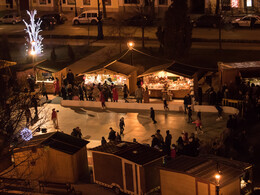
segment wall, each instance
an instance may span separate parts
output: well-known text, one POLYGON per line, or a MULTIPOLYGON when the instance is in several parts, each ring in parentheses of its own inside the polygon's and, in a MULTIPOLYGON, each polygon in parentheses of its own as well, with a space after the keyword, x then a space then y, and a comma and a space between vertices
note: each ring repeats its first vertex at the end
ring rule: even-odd
POLYGON ((101 182, 110 185, 112 185, 112 183, 118 184, 122 189, 124 189, 123 184, 122 162, 120 158, 110 155, 106 154, 102 154, 97 152, 92 151, 93 161, 93 165, 94 175, 95 181, 101 182))
POLYGON ((11 173, 17 178, 21 178, 39 180, 43 180, 51 182, 55 182, 74 183, 77 181, 77 177, 74 173, 75 167, 73 167, 72 156, 68 154, 58 151, 48 147, 43 148, 34 148, 33 150, 29 150, 15 153, 14 155, 15 163, 18 164, 25 160, 25 162, 20 165, 11 173))
POLYGON ((73 167, 75 167, 74 172, 73 170, 74 177, 76 180, 85 179, 89 180, 90 178, 88 166, 88 162, 87 151, 86 147, 83 147, 76 153, 72 156, 73 160, 73 167))
POLYGON ((240 194, 240 181, 238 177, 236 180, 231 183, 225 186, 220 189, 220 194, 223 195, 236 195, 240 194))
POLYGON ((10 4, 5 2, 7 1, 5 0, 0 0, 0 10, 16 10, 17 6, 16 5, 15 0, 13 0, 13 8, 10 8, 10 4))
POLYGON ((163 170, 161 168, 160 173, 161 191, 161 195, 196 195, 195 182, 195 178, 191 177, 191 176, 179 173, 163 170))

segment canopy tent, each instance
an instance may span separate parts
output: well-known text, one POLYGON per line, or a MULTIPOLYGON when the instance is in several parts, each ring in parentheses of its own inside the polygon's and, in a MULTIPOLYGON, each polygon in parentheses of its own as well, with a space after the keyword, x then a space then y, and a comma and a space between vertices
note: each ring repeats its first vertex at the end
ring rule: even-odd
POLYGON ((9 61, 4 60, 0 60, 0 69, 6 68, 7 67, 14 66, 18 63, 9 61))
POLYGON ((199 68, 184 64, 177 62, 172 62, 174 63, 170 63, 157 66, 151 68, 144 72, 143 74, 139 75, 139 77, 147 76, 147 75, 161 71, 169 72, 173 74, 175 74, 188 78, 193 78, 193 76, 199 69, 199 68))
POLYGON ((247 62, 239 62, 229 63, 219 62, 218 64, 218 68, 220 73, 220 77, 221 85, 225 84, 226 83, 235 82, 235 81, 237 77, 248 78, 259 78, 260 76, 260 61, 251 61, 247 62))

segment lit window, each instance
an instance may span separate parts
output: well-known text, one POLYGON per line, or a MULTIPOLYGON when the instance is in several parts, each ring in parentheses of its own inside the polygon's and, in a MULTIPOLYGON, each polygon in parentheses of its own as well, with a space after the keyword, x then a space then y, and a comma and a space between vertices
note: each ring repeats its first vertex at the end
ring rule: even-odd
POLYGON ((139 4, 139 0, 124 0, 124 3, 127 4, 139 4))
POLYGON ((90 0, 83 0, 83 5, 90 5, 90 0))
POLYGON ((45 0, 39 0, 39 3, 42 4, 46 4, 48 2, 45 0))
POLYGON ((232 0, 231 3, 231 7, 234 8, 238 8, 239 6, 239 0, 232 0))
POLYGON ((168 4, 168 0, 159 0, 159 5, 167 5, 168 4))
POLYGON ((67 0, 67 4, 70 5, 75 5, 75 0, 67 0))
POLYGON ((252 0, 247 0, 247 7, 252 7, 252 0))

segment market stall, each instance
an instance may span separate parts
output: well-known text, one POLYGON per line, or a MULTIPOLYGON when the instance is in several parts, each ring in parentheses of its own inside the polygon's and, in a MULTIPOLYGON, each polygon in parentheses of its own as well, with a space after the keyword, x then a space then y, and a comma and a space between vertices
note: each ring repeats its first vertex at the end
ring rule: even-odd
POLYGON ((260 83, 260 61, 254 61, 250 62, 245 62, 227 63, 219 62, 218 65, 219 70, 220 74, 220 84, 222 85, 226 84, 228 85, 231 83, 236 83, 236 81, 238 78, 246 83, 250 82, 249 83, 251 84, 254 83, 255 85, 259 85, 260 83))
POLYGON ((86 85, 98 84, 102 84, 105 82, 109 85, 114 84, 118 89, 119 93, 121 95, 124 84, 126 84, 129 88, 130 93, 134 91, 135 90, 136 76, 137 78, 136 68, 133 66, 119 62, 115 62, 104 66, 97 66, 90 69, 87 72, 83 73, 84 77, 83 78, 85 82, 86 85))
POLYGON ((168 100, 171 100, 171 98, 182 98, 189 93, 193 92, 193 86, 194 88, 193 79, 191 75, 186 75, 181 72, 178 72, 173 70, 173 66, 175 66, 175 63, 172 64, 167 64, 151 68, 145 72, 141 75, 138 77, 141 77, 143 81, 143 86, 144 88, 148 88, 150 97, 161 97, 166 94, 168 98, 168 100))

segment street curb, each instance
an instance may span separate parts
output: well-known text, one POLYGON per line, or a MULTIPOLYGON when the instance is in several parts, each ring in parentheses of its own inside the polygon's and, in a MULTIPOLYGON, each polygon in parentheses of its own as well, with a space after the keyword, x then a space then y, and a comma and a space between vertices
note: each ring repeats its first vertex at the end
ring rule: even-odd
MULTIPOLYGON (((51 39, 51 38, 56 39, 90 39, 94 40, 98 38, 95 36, 77 35, 43 35, 46 40, 46 38, 51 39)), ((227 43, 260 43, 260 40, 250 40, 232 39, 223 39, 220 41, 227 43)), ((192 42, 219 42, 219 39, 210 39, 196 38, 192 38, 192 42)), ((12 34, 7 36, 9 37, 7 38, 18 38, 25 37, 25 35, 19 34, 12 34)), ((104 37, 104 40, 118 40, 118 37, 114 36, 108 36, 104 37)), ((142 38, 140 37, 131 37, 132 40, 142 40, 142 38)), ((146 37, 143 39, 153 41, 157 41, 157 39, 152 39, 148 37, 146 37)), ((122 38, 122 42, 124 40, 130 39, 128 38, 122 38)))

